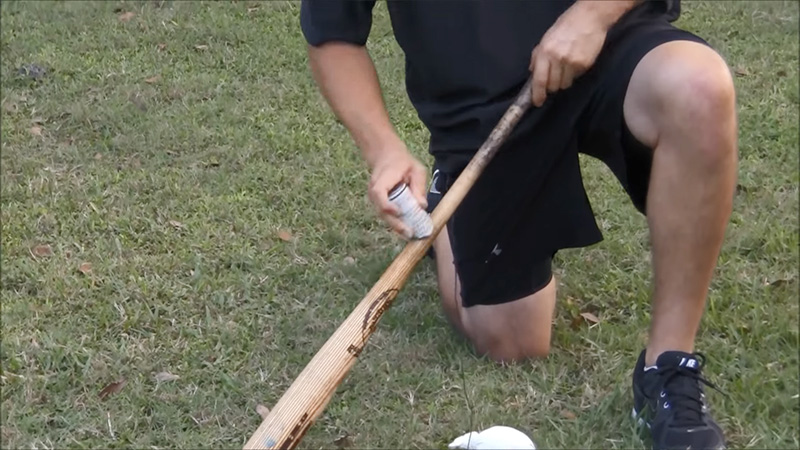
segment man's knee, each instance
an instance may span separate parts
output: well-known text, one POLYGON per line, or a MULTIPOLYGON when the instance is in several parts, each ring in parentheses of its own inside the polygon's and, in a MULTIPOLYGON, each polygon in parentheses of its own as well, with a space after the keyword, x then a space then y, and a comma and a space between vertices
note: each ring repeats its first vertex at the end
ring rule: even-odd
POLYGON ((457 292, 450 291, 441 291, 443 308, 447 319, 462 335, 468 339, 479 356, 484 356, 498 363, 510 363, 522 360, 548 357, 550 346, 550 336, 549 327, 546 333, 538 327, 531 326, 528 333, 512 325, 504 326, 502 318, 495 316, 485 316, 481 318, 470 315, 470 308, 464 309, 461 305, 460 299, 457 292))
POLYGON ((712 49, 704 45, 688 41, 674 41, 662 45, 651 51, 642 61, 633 75, 641 77, 635 85, 640 88, 633 95, 647 97, 642 101, 633 101, 637 113, 652 116, 652 121, 643 121, 655 125, 654 131, 659 144, 675 140, 677 145, 669 146, 678 151, 690 151, 698 164, 714 166, 734 156, 736 135, 736 105, 734 84, 729 68, 721 56, 712 49))
POLYGON ((484 356, 497 363, 509 364, 526 360, 546 358, 549 354, 550 348, 550 340, 521 339, 518 337, 513 337, 505 336, 488 338, 484 336, 473 340, 476 351, 479 355, 484 356))
POLYGON ((665 85, 664 101, 686 113, 683 117, 693 117, 705 119, 713 119, 725 114, 733 114, 735 107, 735 92, 733 80, 727 65, 720 55, 709 48, 695 43, 694 51, 683 54, 678 53, 671 58, 676 66, 673 78, 665 85))
POLYGON ((552 277, 549 283, 542 289, 531 295, 509 303, 489 306, 478 305, 466 309, 462 315, 465 333, 472 343, 477 353, 499 363, 511 363, 524 360, 544 358, 549 355, 551 338, 552 322, 556 298, 556 279, 552 277))
POLYGON ((708 48, 705 59, 693 58, 686 58, 678 75, 674 79, 670 88, 673 92, 671 98, 666 100, 669 109, 673 111, 677 127, 676 132, 681 130, 692 134, 697 145, 694 149, 695 155, 701 164, 716 165, 732 156, 736 132, 735 91, 733 81, 727 66, 720 56, 708 48))

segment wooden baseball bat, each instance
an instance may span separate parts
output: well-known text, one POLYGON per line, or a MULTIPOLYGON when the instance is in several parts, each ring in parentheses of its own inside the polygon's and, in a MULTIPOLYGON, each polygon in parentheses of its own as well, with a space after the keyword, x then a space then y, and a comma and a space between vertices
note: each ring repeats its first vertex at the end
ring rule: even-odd
POLYGON ((351 313, 314 356, 245 444, 244 449, 294 449, 325 407, 366 345, 384 311, 390 307, 398 293, 417 264, 423 258, 437 236, 484 169, 494 156, 519 120, 531 105, 530 78, 489 136, 432 212, 433 233, 425 239, 409 241, 372 288, 351 313))

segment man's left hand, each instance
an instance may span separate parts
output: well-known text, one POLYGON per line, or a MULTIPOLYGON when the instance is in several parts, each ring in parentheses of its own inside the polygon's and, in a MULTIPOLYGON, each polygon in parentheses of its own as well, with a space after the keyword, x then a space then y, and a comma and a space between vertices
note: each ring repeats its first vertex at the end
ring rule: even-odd
POLYGON ((594 63, 604 44, 607 32, 611 25, 636 3, 631 1, 615 2, 578 1, 563 14, 544 35, 532 53, 529 69, 532 73, 532 100, 534 105, 539 107, 545 102, 547 94, 570 87, 573 81, 589 69, 594 63))

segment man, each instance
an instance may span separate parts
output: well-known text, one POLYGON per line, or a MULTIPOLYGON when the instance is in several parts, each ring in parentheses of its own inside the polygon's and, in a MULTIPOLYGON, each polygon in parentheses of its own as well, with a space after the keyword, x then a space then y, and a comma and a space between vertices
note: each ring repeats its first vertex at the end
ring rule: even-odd
POLYGON ((396 134, 388 118, 374 67, 365 46, 371 27, 373 1, 303 0, 300 21, 307 42, 312 72, 329 105, 349 131, 371 171, 369 197, 387 223, 400 234, 409 236, 386 195, 400 181, 408 183, 419 202, 431 211, 500 118, 528 77, 533 77, 531 108, 463 201, 434 244, 439 289, 445 313, 454 326, 470 340, 478 352, 500 362, 548 355, 556 291, 550 260, 559 249, 587 246, 601 240, 581 179, 578 152, 603 159, 623 185, 635 206, 647 217, 652 244, 654 279, 651 325, 647 347, 640 354, 633 373, 634 412, 648 423, 655 448, 725 448, 723 433, 708 412, 694 342, 732 205, 737 165, 737 124, 733 83, 725 61, 699 37, 671 25, 680 13, 679 0, 641 1, 536 0, 391 1, 387 3, 396 40, 405 53, 407 94, 430 132, 430 152, 435 158, 430 189, 426 194, 427 173, 396 134))

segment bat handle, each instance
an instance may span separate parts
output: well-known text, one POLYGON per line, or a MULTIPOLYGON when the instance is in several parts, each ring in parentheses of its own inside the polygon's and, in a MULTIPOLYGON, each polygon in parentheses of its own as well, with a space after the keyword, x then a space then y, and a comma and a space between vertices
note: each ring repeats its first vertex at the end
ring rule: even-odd
POLYGON ((514 102, 514 105, 518 106, 524 111, 528 109, 532 106, 532 77, 529 77, 523 86, 520 90, 514 102))

